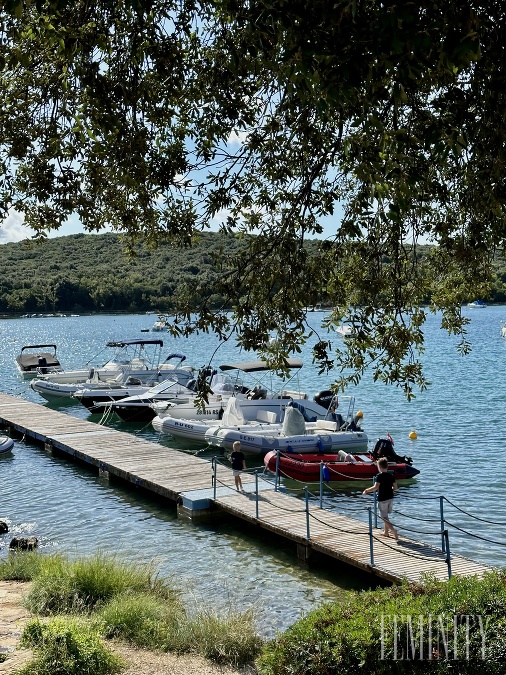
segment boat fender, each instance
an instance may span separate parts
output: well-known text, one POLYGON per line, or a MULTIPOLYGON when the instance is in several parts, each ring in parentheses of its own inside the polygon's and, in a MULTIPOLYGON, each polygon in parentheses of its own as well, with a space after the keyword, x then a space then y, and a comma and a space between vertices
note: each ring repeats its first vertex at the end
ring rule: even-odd
POLYGON ((322 476, 324 481, 328 482, 330 479, 330 473, 329 469, 327 465, 324 465, 322 471, 322 476))
POLYGON ((319 437, 317 443, 317 448, 319 453, 323 453, 324 449, 324 445, 322 440, 321 437, 319 437))
POLYGON ((293 453, 294 451, 293 447, 290 445, 288 445, 286 449, 287 452, 289 453, 293 453))

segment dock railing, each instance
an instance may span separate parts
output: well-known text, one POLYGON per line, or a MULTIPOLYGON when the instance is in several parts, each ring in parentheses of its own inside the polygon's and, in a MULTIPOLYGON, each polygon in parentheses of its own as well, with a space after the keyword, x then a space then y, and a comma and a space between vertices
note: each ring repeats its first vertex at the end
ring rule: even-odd
MULTIPOLYGON (((308 485, 304 485, 299 481, 290 481, 300 483, 301 488, 290 491, 304 496, 303 505, 299 508, 284 508, 275 503, 264 494, 261 499, 263 503, 289 512, 293 514, 300 513, 305 515, 306 540, 308 544, 311 540, 311 522, 314 521, 329 528, 346 534, 363 535, 363 530, 351 530, 337 527, 323 521, 318 515, 319 510, 335 512, 335 503, 332 504, 332 508, 326 508, 326 499, 323 493, 323 486, 320 482, 321 489, 319 494, 311 492, 308 485)), ((378 521, 382 517, 378 514, 376 492, 373 507, 360 506, 357 510, 347 506, 342 508, 348 510, 359 511, 363 514, 366 510, 368 514, 369 555, 371 568, 375 566, 375 542, 380 543, 382 547, 388 547, 410 558, 425 560, 424 556, 388 543, 385 538, 379 539, 375 532, 378 527, 378 521)), ((399 527, 399 529, 419 534, 432 535, 440 535, 442 543, 440 561, 447 565, 448 577, 451 578, 451 565, 449 535, 447 528, 429 531, 423 531, 412 528, 399 527)), ((255 516, 256 520, 260 520, 259 477, 265 482, 271 483, 277 492, 281 489, 279 481, 282 472, 277 475, 264 473, 259 474, 258 469, 244 471, 241 473, 254 475, 255 516)), ((217 469, 220 464, 226 466, 218 457, 212 457, 214 498, 216 500, 218 486, 234 489, 229 482, 218 479, 217 469)), ((423 519, 429 522, 439 522, 442 526, 446 524, 444 517, 435 519, 423 519)))

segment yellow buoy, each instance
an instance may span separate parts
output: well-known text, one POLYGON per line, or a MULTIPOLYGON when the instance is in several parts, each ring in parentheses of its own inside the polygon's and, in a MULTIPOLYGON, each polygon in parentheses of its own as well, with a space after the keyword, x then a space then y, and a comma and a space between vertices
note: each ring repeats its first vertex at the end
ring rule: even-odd
POLYGON ((417 439, 417 434, 413 429, 409 434, 409 438, 413 440, 417 439))
POLYGON ((363 412, 360 410, 359 410, 356 415, 357 418, 362 419, 363 417, 363 412))

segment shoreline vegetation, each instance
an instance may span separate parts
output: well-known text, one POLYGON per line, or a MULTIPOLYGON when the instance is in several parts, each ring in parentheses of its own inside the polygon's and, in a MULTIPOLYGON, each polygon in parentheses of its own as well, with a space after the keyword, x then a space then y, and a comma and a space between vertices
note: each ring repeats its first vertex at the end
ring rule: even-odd
MULTIPOLYGON (((197 279, 206 279, 210 289, 223 275, 221 265, 225 257, 236 261, 242 242, 236 236, 213 232, 203 232, 191 248, 180 248, 163 245, 153 251, 140 243, 132 257, 125 253, 125 241, 119 234, 110 232, 99 234, 77 234, 51 238, 38 243, 27 241, 11 242, 0 245, 0 262, 3 272, 0 294, 0 313, 5 316, 44 313, 58 314, 129 313, 152 311, 170 314, 180 307, 186 296, 186 289, 194 287, 197 279), (45 266, 41 275, 41 260, 45 266)), ((481 299, 488 304, 506 304, 506 260, 497 254, 493 264, 493 272, 489 292, 481 299)), ((217 292, 209 296, 208 303, 211 308, 224 310, 233 308, 227 296, 217 292)), ((308 258, 316 258, 322 243, 317 238, 305 241, 308 258)), ((322 294, 312 301, 311 307, 333 307, 332 298, 322 294)), ((416 248, 421 259, 429 255, 434 246, 422 245, 416 248)), ((432 299, 428 294, 424 302, 429 305, 432 299)))
POLYGON ((61 554, 15 552, 0 561, 0 623, 3 637, 14 622, 22 632, 13 652, 0 653, 0 672, 21 675, 182 675, 325 675, 449 672, 462 675, 480 670, 480 675, 503 673, 506 659, 506 570, 492 570, 481 579, 455 577, 444 583, 427 577, 421 587, 405 585, 358 592, 349 590, 341 601, 322 604, 274 639, 266 641, 256 634, 252 611, 218 613, 202 605, 191 611, 182 603, 181 592, 173 582, 158 576, 155 565, 139 565, 102 552, 88 557, 71 559, 61 554))

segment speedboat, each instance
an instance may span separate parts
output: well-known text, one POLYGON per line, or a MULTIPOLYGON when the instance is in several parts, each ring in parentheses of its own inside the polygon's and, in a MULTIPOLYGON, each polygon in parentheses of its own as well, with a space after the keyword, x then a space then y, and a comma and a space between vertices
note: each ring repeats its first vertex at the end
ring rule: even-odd
MULTIPOLYGON (((166 380, 159 384, 117 400, 112 401, 108 399, 101 402, 95 401, 93 411, 98 412, 103 410, 116 415, 125 422, 151 422, 156 415, 155 403, 163 409, 167 403, 176 404, 194 402, 197 395, 192 380, 188 381, 185 387, 172 380, 166 380)), ((76 392, 76 399, 80 392, 76 392)))
POLYGON ((484 308, 488 306, 482 301, 480 300, 475 300, 473 301, 468 303, 467 306, 471 308, 484 308))
POLYGON ((0 455, 5 454, 6 454, 11 451, 12 447, 14 446, 14 442, 10 437, 6 436, 0 436, 0 455))
MULTIPOLYGON (((369 480, 378 474, 378 467, 372 454, 366 453, 348 453, 344 451, 330 454, 326 453, 289 453, 272 450, 267 453, 264 458, 265 467, 274 474, 302 482, 317 482, 321 480, 325 482, 360 480, 369 480)), ((396 480, 410 479, 421 473, 410 464, 405 462, 389 461, 388 470, 392 472, 396 480)))
MULTIPOLYGON (((136 408, 140 407, 139 402, 143 401, 145 397, 149 397, 149 393, 160 388, 170 390, 172 396, 165 399, 180 402, 186 402, 195 396, 195 392, 178 381, 178 371, 174 371, 171 376, 155 386, 151 384, 143 385, 137 378, 129 376, 125 383, 116 387, 113 383, 106 383, 96 388, 90 387, 79 389, 71 396, 95 414, 107 410, 107 412, 116 412, 115 406, 119 405, 124 401, 130 402, 135 401, 136 408)), ((149 398, 146 406, 155 416, 153 411, 149 407, 149 398)), ((128 421, 141 421, 137 419, 128 421)), ((185 377, 181 378, 186 381, 185 377)))
MULTIPOLYGON (((215 429, 217 425, 212 421, 223 421, 226 409, 232 396, 240 409, 240 420, 246 422, 258 422, 260 415, 271 413, 277 422, 281 422, 287 405, 292 401, 299 401, 304 406, 308 419, 324 418, 328 413, 329 406, 335 395, 330 391, 322 391, 310 400, 307 394, 297 389, 286 389, 295 375, 284 383, 281 388, 277 390, 270 385, 271 394, 264 382, 258 382, 251 387, 245 386, 241 376, 255 374, 260 377, 273 376, 273 371, 265 361, 250 361, 246 362, 220 365, 221 374, 234 371, 236 379, 230 378, 222 382, 220 388, 214 385, 205 400, 201 396, 200 405, 196 404, 196 400, 191 400, 187 403, 152 403, 157 415, 152 420, 153 427, 158 431, 188 441, 202 443, 206 441, 206 434, 209 428, 215 429)), ((287 359, 287 367, 297 373, 303 365, 301 360, 297 358, 287 359)))
POLYGON ((168 324, 167 317, 163 315, 158 315, 158 319, 154 323, 151 329, 151 331, 156 332, 166 331, 168 328, 168 324))
POLYGON ((350 337, 354 335, 354 329, 352 325, 343 323, 341 324, 340 324, 335 327, 335 331, 343 337, 346 338, 346 337, 350 337))
MULTIPOLYGON (((102 368, 93 368, 88 371, 89 377, 83 381, 63 382, 49 378, 40 378, 33 380, 30 384, 31 388, 49 401, 56 399, 68 399, 81 390, 115 390, 119 394, 116 398, 142 393, 157 383, 164 381, 170 378, 184 385, 193 378, 195 371, 194 367, 182 365, 186 358, 183 354, 173 353, 168 356, 165 361, 157 366, 156 361, 148 361, 143 358, 137 357, 122 363, 115 361, 116 369, 102 368), (143 387, 132 391, 125 391, 125 387, 143 387), (169 363, 173 359, 177 359, 177 363, 169 363)), ((162 340, 154 341, 137 340, 120 343, 125 346, 150 344, 163 345, 162 340)), ((96 400, 112 400, 113 397, 100 398, 97 394, 96 400)))
POLYGON ((222 427, 212 434, 208 432, 205 437, 208 443, 230 451, 235 441, 240 441, 242 452, 264 455, 272 450, 290 453, 335 453, 341 450, 351 453, 360 453, 367 452, 368 438, 366 434, 360 427, 360 418, 357 414, 350 422, 340 425, 339 421, 329 418, 329 411, 325 411, 325 416, 308 423, 303 411, 293 403, 285 406, 283 422, 279 424, 259 424, 254 426, 222 427))
POLYGON ((79 383, 90 379, 95 375, 104 381, 112 380, 124 373, 126 368, 137 371, 156 370, 161 360, 161 350, 163 346, 163 341, 158 339, 149 340, 143 339, 134 339, 130 340, 114 341, 107 342, 104 348, 79 369, 75 370, 64 370, 54 373, 37 372, 38 378, 49 380, 56 383, 79 383), (114 349, 112 356, 105 361, 99 360, 104 351, 109 349, 114 349))
POLYGON ((54 344, 43 344, 39 345, 27 345, 22 348, 21 353, 17 356, 15 360, 18 371, 22 374, 25 379, 36 377, 42 373, 47 374, 53 374, 62 371, 62 366, 56 354, 57 346, 54 344))

